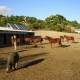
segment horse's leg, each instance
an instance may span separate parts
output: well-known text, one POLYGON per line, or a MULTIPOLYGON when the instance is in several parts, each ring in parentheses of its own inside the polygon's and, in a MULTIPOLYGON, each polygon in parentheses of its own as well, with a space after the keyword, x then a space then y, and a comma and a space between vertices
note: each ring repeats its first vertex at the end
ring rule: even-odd
POLYGON ((69 43, 69 41, 67 40, 68 45, 69 43))
POLYGON ((12 47, 13 45, 13 41, 11 41, 12 47))
POLYGON ((42 44, 43 38, 41 38, 40 42, 42 46, 42 44))
POLYGON ((69 43, 70 39, 69 41, 68 39, 68 45, 69 43))
POLYGON ((75 42, 73 38, 72 42, 74 43, 75 42))
POLYGON ((64 43, 64 39, 63 37, 63 41, 64 43))
POLYGON ((71 43, 74 41, 70 40, 71 43))
POLYGON ((12 41, 12 46, 14 50, 14 41, 12 41))
POLYGON ((36 42, 35 45, 36 48, 38 46, 36 42))
POLYGON ((41 46, 42 45, 42 41, 40 41, 41 46))
POLYGON ((51 49, 52 47, 52 42, 51 44, 51 49))
POLYGON ((61 45, 62 47, 61 39, 60 39, 58 43, 60 48, 61 45))
POLYGON ((12 40, 12 45, 13 47, 14 43, 12 40))
POLYGON ((67 39, 67 43, 69 44, 69 39, 67 39))
POLYGON ((19 43, 20 45, 20 40, 18 41, 19 43))

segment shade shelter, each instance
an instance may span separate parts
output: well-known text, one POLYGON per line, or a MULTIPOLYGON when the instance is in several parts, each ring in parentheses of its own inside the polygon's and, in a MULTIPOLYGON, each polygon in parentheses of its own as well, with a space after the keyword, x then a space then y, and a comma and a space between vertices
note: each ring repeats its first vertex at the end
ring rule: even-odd
MULTIPOLYGON (((24 40, 22 40, 26 37, 33 37, 34 36, 34 32, 27 29, 25 26, 16 24, 15 25, 18 25, 20 28, 16 28, 16 30, 13 26, 12 28, 11 25, 11 23, 10 25, 9 22, 7 27, 0 27, 0 47, 5 46, 11 45, 11 36, 16 35, 17 38, 20 38, 22 44, 23 42, 24 44, 24 40), (24 27, 22 27, 22 26, 23 26, 24 27), (20 26, 21 26, 21 27, 20 27, 20 26)), ((14 25, 14 24, 13 23, 12 26, 14 25)))

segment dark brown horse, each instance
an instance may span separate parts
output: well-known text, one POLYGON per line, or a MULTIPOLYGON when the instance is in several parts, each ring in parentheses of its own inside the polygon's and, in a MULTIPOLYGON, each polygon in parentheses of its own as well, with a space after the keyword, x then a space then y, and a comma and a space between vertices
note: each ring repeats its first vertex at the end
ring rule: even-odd
POLYGON ((45 40, 48 40, 51 45, 51 49, 52 47, 52 43, 58 43, 60 47, 62 44, 61 43, 61 39, 59 38, 52 38, 48 36, 47 37, 46 35, 45 40))
POLYGON ((74 39, 74 38, 75 37, 71 36, 64 35, 64 37, 67 41, 69 44, 69 41, 74 42, 75 42, 74 39))

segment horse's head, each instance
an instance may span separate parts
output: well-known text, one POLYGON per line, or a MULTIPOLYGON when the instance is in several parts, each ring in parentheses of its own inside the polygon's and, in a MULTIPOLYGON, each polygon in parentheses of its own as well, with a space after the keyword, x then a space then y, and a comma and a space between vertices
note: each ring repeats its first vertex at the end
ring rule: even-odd
POLYGON ((48 36, 44 36, 46 37, 43 39, 47 40, 48 38, 48 36))
POLYGON ((65 38, 66 38, 66 35, 62 36, 65 38))

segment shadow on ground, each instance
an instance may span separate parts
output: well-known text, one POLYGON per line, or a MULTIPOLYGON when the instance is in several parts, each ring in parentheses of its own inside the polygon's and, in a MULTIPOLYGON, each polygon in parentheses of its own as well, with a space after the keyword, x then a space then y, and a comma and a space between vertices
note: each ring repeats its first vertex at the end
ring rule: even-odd
POLYGON ((19 68, 15 70, 9 71, 9 73, 12 72, 19 70, 23 68, 29 68, 27 67, 32 66, 40 63, 45 59, 39 59, 32 61, 24 64, 19 67, 19 68))
POLYGON ((35 65, 43 61, 45 59, 39 59, 35 60, 31 62, 26 63, 19 67, 18 69, 24 68, 28 68, 27 67, 35 65))
POLYGON ((41 56, 41 57, 46 55, 50 53, 48 53, 44 52, 46 53, 42 52, 40 53, 36 53, 38 54, 31 55, 20 57, 20 61, 19 59, 20 62, 25 61, 32 60, 33 59, 41 56))
POLYGON ((61 45, 61 47, 65 48, 71 46, 69 45, 61 45))
MULTIPOLYGON (((32 55, 20 57, 19 62, 23 62, 22 63, 26 61, 27 63, 29 60, 33 60, 35 58, 45 55, 49 54, 50 53, 46 53, 40 52, 42 53, 39 53, 32 55)), ((2 58, 0 58, 0 70, 5 69, 6 69, 7 60, 5 60, 2 58)), ((28 66, 32 64, 36 64, 38 61, 38 63, 43 60, 45 59, 40 59, 35 61, 34 60, 31 64, 31 62, 27 64, 22 64, 22 66, 18 69, 25 67, 23 66, 28 66)))
POLYGON ((0 53, 0 54, 4 54, 9 55, 9 54, 14 52, 18 52, 18 53, 27 51, 29 50, 23 49, 25 50, 21 50, 10 52, 6 52, 0 53))
POLYGON ((2 58, 0 58, 0 70, 7 68, 6 67, 7 61, 2 58))
POLYGON ((72 42, 76 44, 80 42, 72 42))

